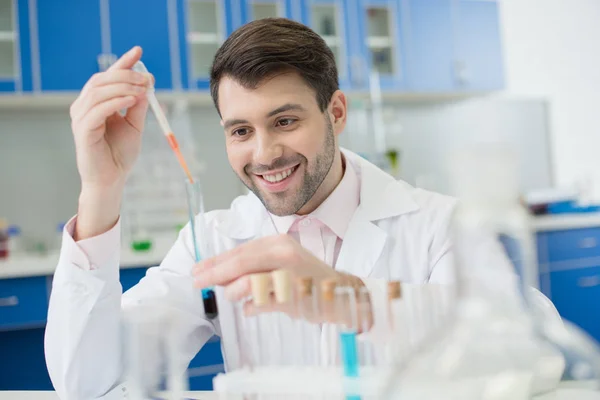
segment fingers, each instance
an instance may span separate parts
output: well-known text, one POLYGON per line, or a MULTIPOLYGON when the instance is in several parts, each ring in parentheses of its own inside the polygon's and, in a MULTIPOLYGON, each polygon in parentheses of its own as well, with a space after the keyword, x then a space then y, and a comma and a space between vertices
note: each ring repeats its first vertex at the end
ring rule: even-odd
POLYGON ((115 98, 131 96, 136 97, 144 97, 146 92, 146 87, 138 85, 126 83, 115 83, 103 86, 90 88, 87 94, 81 100, 75 108, 74 113, 72 117, 74 121, 80 120, 92 109, 97 105, 115 98))
POLYGON ((92 109, 79 121, 83 129, 90 131, 95 129, 104 124, 107 118, 120 110, 131 107, 139 100, 134 96, 127 96, 123 97, 116 97, 99 104, 92 109))
POLYGON ((117 70, 98 73, 93 75, 84 86, 82 92, 84 92, 91 87, 96 87, 114 83, 126 83, 144 86, 151 82, 151 78, 147 75, 128 69, 126 70, 117 70))
POLYGON ((142 48, 138 46, 134 46, 134 47, 120 57, 107 71, 113 71, 119 69, 128 69, 132 68, 135 63, 141 59, 142 53, 142 48))
POLYGON ((242 276, 242 277, 234 281, 230 284, 226 286, 224 290, 225 296, 229 301, 233 302, 237 302, 246 297, 250 296, 251 290, 250 280, 249 276, 242 276))
POLYGON ((288 246, 288 240, 294 240, 289 238, 275 237, 266 237, 245 243, 230 251, 199 263, 194 269, 193 273, 196 277, 195 284, 199 288, 217 285, 222 286, 228 285, 242 276, 254 273, 263 272, 267 272, 284 267, 288 258, 287 254, 294 249, 288 248, 280 250, 288 246))

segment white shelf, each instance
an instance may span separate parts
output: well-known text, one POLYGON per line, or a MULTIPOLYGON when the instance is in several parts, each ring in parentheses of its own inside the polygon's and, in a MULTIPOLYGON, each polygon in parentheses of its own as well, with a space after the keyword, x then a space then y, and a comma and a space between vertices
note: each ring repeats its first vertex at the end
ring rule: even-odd
POLYGON ((0 31, 0 42, 4 42, 15 41, 16 35, 14 31, 0 31))
POLYGON ((392 38, 385 36, 375 36, 373 37, 368 37, 367 39, 367 43, 368 47, 373 48, 388 48, 393 46, 393 42, 392 38))
POLYGON ((562 214, 546 215, 532 218, 531 223, 534 230, 538 232, 545 231, 568 230, 585 228, 600 227, 600 213, 582 213, 578 214, 562 214))
POLYGON ((193 44, 213 44, 221 42, 220 37, 217 33, 210 33, 188 32, 187 37, 188 43, 193 44))
MULTIPOLYGON (((79 95, 75 92, 47 92, 35 94, 6 93, 0 93, 0 109, 18 110, 29 109, 63 110, 67 113, 70 105, 79 95)), ((483 96, 492 94, 489 92, 447 92, 441 93, 435 92, 421 93, 399 92, 384 92, 382 93, 383 101, 409 103, 438 102, 452 101, 483 96)), ((206 106, 213 107, 213 102, 209 93, 200 91, 180 92, 157 92, 158 101, 170 104, 182 101, 194 106, 206 106)), ((350 99, 369 100, 369 91, 344 91, 350 99)))
MULTIPOLYGON (((32 276, 46 276, 53 275, 59 259, 58 249, 45 256, 18 256, 4 261, 0 261, 0 279, 5 279, 32 276)), ((171 232, 158 235, 152 237, 153 246, 148 252, 135 252, 129 247, 129 243, 122 241, 121 246, 120 268, 124 269, 138 267, 146 267, 159 265, 177 239, 177 232, 171 232)))

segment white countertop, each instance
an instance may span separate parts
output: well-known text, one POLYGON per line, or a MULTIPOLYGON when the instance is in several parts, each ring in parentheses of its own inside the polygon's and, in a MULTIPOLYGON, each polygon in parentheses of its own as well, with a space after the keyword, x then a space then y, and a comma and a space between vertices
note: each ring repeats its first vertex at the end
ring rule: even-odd
MULTIPOLYGON (((49 391, 0 391, 0 400, 59 400, 59 398, 55 392, 49 391)), ((185 395, 187 399, 196 400, 219 400, 219 395, 214 392, 205 392, 197 391, 195 392, 186 392, 185 395)))
POLYGON ((532 227, 538 232, 543 231, 564 230, 585 228, 596 227, 600 227, 600 213, 583 213, 579 214, 564 214, 546 215, 532 218, 532 227))
MULTIPOLYGON (((34 276, 53 275, 59 258, 58 249, 46 256, 25 256, 10 258, 5 261, 0 261, 0 279, 34 276)), ((143 252, 135 252, 130 248, 128 243, 122 242, 120 265, 122 269, 127 268, 154 266, 160 263, 176 240, 177 236, 177 232, 172 232, 159 235, 152 238, 153 245, 149 251, 143 252)))
MULTIPOLYGON (((587 389, 573 388, 559 388, 558 390, 541 396, 534 397, 535 400, 600 400, 600 392, 591 391, 587 389)), ((46 391, 0 391, 0 400, 59 400, 58 396, 54 392, 46 391)), ((196 400, 214 400, 223 399, 215 392, 185 392, 186 398, 196 400)))

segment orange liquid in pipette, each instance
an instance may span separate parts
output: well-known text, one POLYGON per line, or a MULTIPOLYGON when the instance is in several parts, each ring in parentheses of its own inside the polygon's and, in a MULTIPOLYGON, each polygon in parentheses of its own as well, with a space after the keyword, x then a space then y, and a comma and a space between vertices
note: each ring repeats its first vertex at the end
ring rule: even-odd
POLYGON ((190 183, 194 183, 192 176, 185 160, 181 152, 177 141, 173 133, 169 132, 166 136, 170 146, 174 152, 190 183))

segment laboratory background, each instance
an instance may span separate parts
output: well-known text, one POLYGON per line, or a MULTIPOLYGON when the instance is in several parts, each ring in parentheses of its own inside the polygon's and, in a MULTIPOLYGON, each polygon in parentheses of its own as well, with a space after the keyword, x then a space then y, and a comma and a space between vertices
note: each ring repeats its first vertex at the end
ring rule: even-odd
MULTIPOLYGON (((520 202, 531 212, 530 223, 536 237, 536 286, 553 302, 561 316, 586 332, 592 340, 600 340, 600 124, 600 0, 33 0, 0 0, 0 391, 53 390, 44 359, 44 332, 53 272, 58 260, 63 226, 76 213, 79 183, 68 108, 90 75, 104 70, 135 44, 143 47, 143 62, 155 78, 156 95, 171 124, 193 172, 202 181, 205 209, 227 208, 235 197, 248 192, 228 165, 223 132, 208 91, 210 62, 220 44, 238 27, 255 19, 280 16, 303 22, 321 35, 337 59, 340 85, 349 98, 349 120, 340 144, 414 186, 453 195, 447 167, 451 155, 474 143, 508 145, 516 155, 520 202)), ((150 266, 158 265, 188 219, 185 191, 179 168, 154 117, 149 114, 140 158, 127 184, 122 210, 123 236, 120 278, 124 291, 136 284, 150 266)), ((212 390, 214 377, 224 371, 220 340, 214 336, 188 365, 189 390, 212 390)))

